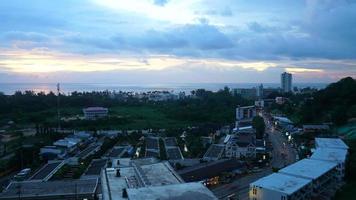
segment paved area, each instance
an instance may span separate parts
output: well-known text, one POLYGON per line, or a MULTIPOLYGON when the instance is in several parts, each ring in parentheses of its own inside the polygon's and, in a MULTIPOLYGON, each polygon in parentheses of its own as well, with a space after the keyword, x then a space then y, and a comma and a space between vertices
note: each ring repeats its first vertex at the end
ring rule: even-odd
MULTIPOLYGON (((273 148, 272 154, 271 167, 282 168, 296 161, 296 150, 291 147, 288 143, 286 139, 282 134, 282 133, 274 129, 274 128, 270 123, 266 121, 266 131, 269 135, 269 138, 272 144, 273 148)), ((262 169, 262 171, 257 173, 250 174, 244 177, 237 179, 233 183, 223 185, 216 188, 212 189, 213 193, 220 199, 228 199, 228 197, 232 197, 239 200, 249 200, 248 194, 249 190, 249 184, 259 179, 272 173, 272 169, 269 167, 262 169)))
POLYGON ((230 196, 233 196, 240 200, 249 200, 248 196, 249 186, 250 183, 255 181, 259 179, 272 173, 271 169, 267 168, 260 172, 252 174, 249 175, 238 179, 231 183, 220 186, 214 189, 212 189, 213 193, 220 199, 226 199, 230 196))

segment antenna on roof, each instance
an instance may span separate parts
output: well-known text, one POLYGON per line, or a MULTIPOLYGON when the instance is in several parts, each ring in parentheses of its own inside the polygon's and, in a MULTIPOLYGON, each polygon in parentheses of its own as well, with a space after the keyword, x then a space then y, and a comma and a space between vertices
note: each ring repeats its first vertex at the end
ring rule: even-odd
POLYGON ((58 125, 57 132, 60 130, 60 83, 57 83, 57 121, 58 125))

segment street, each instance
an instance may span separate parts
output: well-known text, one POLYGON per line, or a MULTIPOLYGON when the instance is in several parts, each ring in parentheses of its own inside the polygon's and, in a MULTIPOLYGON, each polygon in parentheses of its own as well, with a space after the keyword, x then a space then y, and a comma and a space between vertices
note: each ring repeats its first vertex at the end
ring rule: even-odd
POLYGON ((227 199, 233 195, 233 199, 244 200, 249 200, 249 184, 259 179, 272 173, 272 168, 282 168, 296 161, 296 150, 291 147, 287 140, 282 134, 282 133, 276 130, 270 122, 265 119, 266 128, 266 132, 269 136, 269 140, 270 140, 273 148, 272 155, 271 166, 263 169, 261 172, 250 174, 244 177, 240 178, 236 180, 231 183, 220 186, 216 188, 212 189, 213 193, 220 199, 227 199))

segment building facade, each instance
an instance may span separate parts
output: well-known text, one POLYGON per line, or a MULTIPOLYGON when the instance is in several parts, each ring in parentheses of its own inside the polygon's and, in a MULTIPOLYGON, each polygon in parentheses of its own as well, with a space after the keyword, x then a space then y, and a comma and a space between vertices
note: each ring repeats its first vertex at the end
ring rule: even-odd
POLYGON ((291 92, 292 90, 292 74, 285 72, 281 74, 281 87, 283 92, 291 92))
POLYGON ((103 107, 89 107, 84 109, 83 110, 83 111, 85 119, 92 120, 94 120, 98 118, 106 117, 108 114, 108 109, 103 107))

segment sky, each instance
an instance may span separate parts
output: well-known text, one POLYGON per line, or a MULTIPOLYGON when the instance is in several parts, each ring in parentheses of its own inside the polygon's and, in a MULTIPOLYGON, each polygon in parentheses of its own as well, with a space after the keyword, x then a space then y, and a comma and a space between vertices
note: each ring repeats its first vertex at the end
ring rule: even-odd
POLYGON ((167 0, 1 0, 0 5, 0 82, 6 83, 17 82, 119 83, 127 84, 178 83, 264 83, 280 82, 280 73, 286 71, 292 73, 295 82, 332 82, 346 76, 356 77, 356 0, 167 0))

